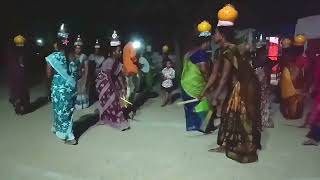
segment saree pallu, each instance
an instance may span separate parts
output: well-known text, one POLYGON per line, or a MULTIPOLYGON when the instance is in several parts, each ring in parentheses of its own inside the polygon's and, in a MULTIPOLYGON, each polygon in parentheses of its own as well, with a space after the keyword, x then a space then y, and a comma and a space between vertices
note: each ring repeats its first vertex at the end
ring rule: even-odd
POLYGON ((52 82, 52 88, 51 95, 53 108, 53 112, 54 116, 53 125, 51 129, 55 134, 59 138, 63 140, 74 140, 75 138, 73 132, 73 114, 76 96, 76 82, 79 64, 74 62, 70 62, 69 65, 63 53, 61 52, 56 52, 46 57, 46 61, 52 66, 55 71, 52 82))
POLYGON ((259 104, 260 93, 255 90, 259 87, 255 85, 254 86, 255 82, 251 82, 248 89, 243 92, 247 95, 241 95, 240 91, 240 84, 241 83, 237 82, 233 89, 232 93, 228 96, 223 106, 223 110, 222 114, 221 123, 219 130, 218 137, 218 145, 222 146, 225 145, 226 149, 226 156, 229 158, 241 163, 250 163, 258 161, 257 149, 261 149, 260 139, 261 141, 261 119, 259 105, 257 106, 255 105, 259 104))
POLYGON ((129 128, 129 123, 127 119, 125 119, 120 102, 121 101, 120 97, 120 93, 117 89, 111 74, 101 71, 98 76, 96 81, 97 81, 96 87, 99 94, 100 112, 100 120, 103 124, 107 124, 114 128, 123 130, 129 128))
POLYGON ((290 73, 289 69, 285 67, 283 70, 281 77, 280 85, 281 91, 281 95, 280 110, 283 115, 286 119, 297 119, 302 118, 303 114, 304 106, 304 96, 301 94, 299 94, 299 90, 296 89, 290 73))

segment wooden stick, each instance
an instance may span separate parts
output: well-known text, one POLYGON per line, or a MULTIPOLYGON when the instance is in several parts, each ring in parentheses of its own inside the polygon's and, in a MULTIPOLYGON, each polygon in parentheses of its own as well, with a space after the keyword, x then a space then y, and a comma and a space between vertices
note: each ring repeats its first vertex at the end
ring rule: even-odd
POLYGON ((133 104, 122 97, 120 99, 127 103, 128 104, 133 105, 133 104))
POLYGON ((184 105, 190 103, 199 101, 199 99, 193 99, 189 100, 176 103, 178 104, 176 105, 184 105))

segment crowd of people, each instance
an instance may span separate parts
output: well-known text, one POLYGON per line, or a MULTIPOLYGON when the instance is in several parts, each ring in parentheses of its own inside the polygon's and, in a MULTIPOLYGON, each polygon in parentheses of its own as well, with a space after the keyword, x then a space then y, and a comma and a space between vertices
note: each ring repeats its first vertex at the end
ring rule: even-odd
POLYGON ((280 111, 287 120, 303 118, 303 112, 306 96, 313 95, 315 102, 312 110, 308 115, 304 126, 309 125, 311 131, 307 134, 308 139, 302 144, 307 145, 318 145, 320 134, 318 91, 318 63, 314 63, 314 69, 310 68, 310 61, 305 52, 306 37, 300 34, 295 36, 292 45, 290 39, 284 37, 281 42, 281 56, 271 57, 268 53, 270 47, 261 38, 253 44, 248 43, 240 44, 235 44, 235 29, 234 25, 239 12, 231 5, 227 5, 218 12, 218 23, 212 38, 210 23, 204 21, 198 25, 198 32, 194 42, 194 46, 184 55, 184 65, 181 80, 182 97, 185 111, 187 131, 199 131, 206 134, 218 129, 217 147, 208 151, 213 152, 225 153, 227 157, 241 163, 250 163, 258 160, 258 150, 261 150, 261 132, 266 128, 274 128, 274 123, 270 112, 273 95, 280 104, 280 111), (212 39, 218 48, 212 57, 207 53, 212 39), (274 76, 279 77, 279 82, 270 78, 274 76))
MULTIPOLYGON (((320 141, 320 122, 318 116, 320 111, 319 76, 318 65, 314 64, 313 71, 304 49, 306 37, 302 35, 296 36, 293 41, 286 38, 282 40, 282 51, 278 65, 268 57, 266 42, 258 40, 254 45, 247 44, 241 48, 235 42, 235 22, 238 16, 238 12, 232 5, 228 4, 218 11, 218 23, 213 33, 211 24, 205 20, 196 27, 198 31, 193 41, 193 45, 185 54, 183 58, 183 70, 180 79, 182 104, 184 104, 187 131, 199 131, 206 134, 210 133, 218 129, 217 147, 208 151, 213 152, 225 153, 227 157, 241 163, 249 163, 258 161, 258 151, 262 149, 261 144, 261 133, 264 128, 273 128, 274 124, 270 111, 272 93, 280 100, 280 111, 287 120, 303 118, 303 110, 306 96, 311 94, 315 100, 313 108, 307 117, 305 126, 310 125, 310 131, 307 135, 308 139, 302 144, 309 145, 317 145, 320 141), (274 87, 270 83, 270 77, 275 66, 280 73, 280 83, 274 87), (218 47, 210 57, 209 50, 213 41, 218 47)), ((116 31, 110 36, 108 56, 102 55, 100 43, 97 39, 94 48, 94 53, 88 56, 82 53, 83 41, 79 35, 74 43, 72 52, 70 52, 69 34, 63 24, 59 30, 53 53, 45 58, 47 65, 47 76, 49 81, 53 113, 53 121, 52 130, 57 137, 68 144, 75 145, 77 141, 73 133, 73 110, 87 108, 98 100, 99 108, 99 124, 105 124, 125 132, 131 128, 129 120, 133 118, 137 109, 134 104, 139 103, 137 92, 141 93, 146 96, 151 93, 157 78, 151 63, 151 47, 147 46, 145 52, 137 49, 139 45, 135 42, 128 42, 122 49, 122 44, 116 31)), ((25 40, 23 36, 17 36, 14 40, 16 45, 10 54, 9 73, 15 76, 9 76, 10 100, 14 107, 17 114, 22 114, 26 112, 30 103, 28 87, 25 83, 23 48, 25 40)), ((172 93, 177 87, 177 74, 172 61, 168 56, 168 46, 163 46, 163 69, 159 73, 162 77, 161 88, 163 92, 163 106, 173 104, 173 97, 172 93)))
MULTIPOLYGON (((73 131, 73 120, 72 118, 74 110, 79 110, 87 108, 98 101, 99 119, 98 124, 105 124, 120 130, 125 131, 130 129, 129 120, 134 118, 135 113, 139 107, 140 101, 145 100, 138 97, 156 97, 157 93, 153 92, 158 76, 161 72, 157 73, 154 66, 151 58, 152 54, 151 45, 144 48, 140 47, 136 42, 128 42, 122 49, 122 44, 116 31, 111 35, 107 54, 103 52, 99 40, 96 40, 94 47, 94 52, 88 56, 83 53, 83 48, 84 44, 79 34, 71 47, 69 40, 69 34, 66 29, 65 24, 62 24, 57 34, 57 39, 53 46, 54 51, 45 58, 47 66, 46 70, 48 82, 48 99, 52 102, 53 112, 53 122, 52 131, 61 139, 70 144, 77 144, 73 131)), ((29 86, 28 86, 24 64, 27 60, 24 52, 26 39, 20 35, 14 38, 15 46, 11 49, 8 64, 10 95, 10 101, 13 105, 16 113, 21 115, 28 113, 30 109, 29 86)), ((167 61, 172 62, 168 55, 168 47, 164 46, 163 56, 164 66, 163 73, 167 69, 165 66, 167 61)), ((168 78, 165 74, 162 81, 174 80, 174 70, 172 75, 173 68, 171 66, 168 78)), ((167 88, 173 89, 173 84, 166 85, 162 84, 167 88)))

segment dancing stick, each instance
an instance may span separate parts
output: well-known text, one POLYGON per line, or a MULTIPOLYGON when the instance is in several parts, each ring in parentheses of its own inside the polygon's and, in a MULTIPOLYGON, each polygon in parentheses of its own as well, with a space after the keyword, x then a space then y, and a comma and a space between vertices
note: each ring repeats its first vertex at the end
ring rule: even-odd
POLYGON ((178 104, 176 105, 184 105, 190 103, 199 101, 199 99, 193 99, 189 100, 176 103, 178 104))
POLYGON ((124 102, 128 104, 133 105, 133 104, 122 97, 120 99, 124 101, 124 102))

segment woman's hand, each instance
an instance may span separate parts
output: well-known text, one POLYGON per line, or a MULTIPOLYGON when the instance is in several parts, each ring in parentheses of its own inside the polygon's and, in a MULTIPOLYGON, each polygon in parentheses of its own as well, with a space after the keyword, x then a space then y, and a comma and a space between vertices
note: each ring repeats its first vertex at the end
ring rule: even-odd
POLYGON ((199 100, 201 100, 205 97, 201 95, 196 98, 199 100))
POLYGON ((206 91, 205 90, 200 94, 201 95, 197 97, 197 99, 202 100, 206 95, 206 91))

